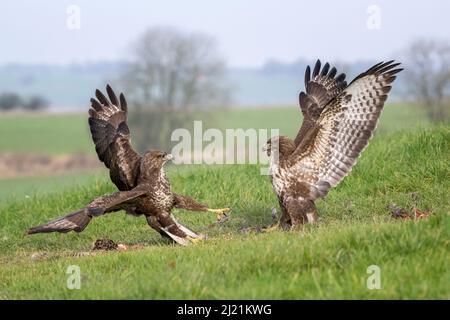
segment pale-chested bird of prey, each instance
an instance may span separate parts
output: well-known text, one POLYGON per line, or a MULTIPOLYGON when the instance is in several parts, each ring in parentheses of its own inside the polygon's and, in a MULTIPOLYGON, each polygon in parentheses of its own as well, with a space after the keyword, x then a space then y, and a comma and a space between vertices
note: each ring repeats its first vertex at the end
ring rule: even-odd
POLYGON ((183 245, 200 240, 202 236, 177 222, 172 213, 172 208, 180 208, 186 210, 212 212, 217 214, 218 219, 222 218, 229 209, 210 209, 207 205, 200 203, 189 197, 173 193, 168 179, 163 168, 167 161, 171 160, 173 156, 163 151, 153 150, 141 155, 132 148, 131 137, 127 121, 127 103, 123 94, 117 97, 109 85, 106 88, 109 99, 100 91, 96 90, 96 99, 92 98, 89 121, 90 129, 98 157, 109 170, 111 180, 117 187, 119 191, 112 194, 102 196, 95 199, 82 209, 42 225, 29 229, 28 234, 52 232, 67 232, 71 231, 82 232, 93 218, 108 213, 123 210, 129 214, 145 217, 149 225, 163 236, 183 245))
POLYGON ((402 69, 393 61, 379 63, 359 75, 347 86, 344 73, 336 76, 338 70, 327 63, 322 68, 319 59, 311 73, 309 65, 305 73, 305 92, 301 92, 299 96, 300 107, 303 115, 303 121, 296 138, 292 140, 285 136, 279 136, 269 139, 264 149, 270 158, 269 174, 282 211, 281 218, 273 227, 280 227, 286 230, 306 222, 315 222, 317 218, 315 200, 326 196, 330 189, 335 186, 349 173, 372 136, 395 77, 402 69))

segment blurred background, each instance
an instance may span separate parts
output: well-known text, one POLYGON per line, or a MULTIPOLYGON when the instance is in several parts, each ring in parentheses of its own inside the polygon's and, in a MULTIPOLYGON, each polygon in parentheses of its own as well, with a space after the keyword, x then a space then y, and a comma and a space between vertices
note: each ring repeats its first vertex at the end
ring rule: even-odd
POLYGON ((0 53, 0 201, 50 192, 66 186, 83 183, 106 174, 96 157, 87 122, 88 103, 96 88, 103 89, 108 82, 116 91, 125 93, 130 106, 129 123, 136 148, 143 151, 153 148, 171 149, 170 135, 175 128, 191 128, 194 120, 202 120, 205 128, 275 128, 291 136, 295 135, 301 121, 297 98, 304 85, 303 80, 305 67, 320 58, 323 63, 329 61, 350 79, 379 61, 395 59, 403 63, 405 70, 395 84, 378 130, 381 135, 400 130, 414 130, 419 126, 431 126, 442 122, 448 124, 450 116, 450 47, 448 14, 450 7, 449 1, 313 1, 208 1, 204 0, 134 1, 29 1, 1 2, 0 38, 2 42, 0 53))

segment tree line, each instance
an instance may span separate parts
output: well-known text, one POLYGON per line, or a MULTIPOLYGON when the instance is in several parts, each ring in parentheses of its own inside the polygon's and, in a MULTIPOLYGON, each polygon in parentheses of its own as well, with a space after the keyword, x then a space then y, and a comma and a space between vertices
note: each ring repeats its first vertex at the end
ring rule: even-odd
POLYGON ((38 111, 46 109, 49 105, 48 100, 43 97, 38 95, 34 95, 30 97, 26 98, 16 93, 12 92, 7 92, 3 93, 0 93, 0 111, 26 110, 27 111, 38 111))

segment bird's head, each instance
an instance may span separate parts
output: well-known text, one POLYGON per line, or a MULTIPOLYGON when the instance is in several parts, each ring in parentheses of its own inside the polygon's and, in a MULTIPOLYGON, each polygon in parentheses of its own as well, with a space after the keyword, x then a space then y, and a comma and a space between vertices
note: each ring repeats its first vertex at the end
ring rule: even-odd
POLYGON ((146 152, 143 158, 143 162, 142 163, 148 168, 157 169, 161 169, 165 164, 167 162, 173 159, 173 155, 163 151, 157 150, 151 150, 147 152, 146 152))
POLYGON ((295 149, 295 145, 294 143, 289 137, 285 136, 276 136, 267 140, 266 144, 263 147, 263 151, 266 152, 269 157, 274 156, 278 156, 281 158, 289 156, 295 149))

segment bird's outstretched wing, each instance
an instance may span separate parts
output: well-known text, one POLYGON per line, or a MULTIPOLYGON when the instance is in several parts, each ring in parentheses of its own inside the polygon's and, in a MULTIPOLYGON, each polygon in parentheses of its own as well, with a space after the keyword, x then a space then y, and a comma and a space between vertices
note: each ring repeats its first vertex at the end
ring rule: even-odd
POLYGON ((305 72, 305 93, 303 90, 299 95, 299 101, 303 116, 303 121, 299 131, 294 141, 296 146, 302 145, 301 147, 307 144, 308 140, 313 139, 313 134, 316 130, 316 124, 325 106, 334 98, 342 92, 347 85, 345 80, 346 76, 343 72, 337 76, 337 69, 333 66, 330 70, 330 65, 327 61, 322 69, 320 60, 317 60, 311 76, 311 70, 308 65, 305 72))
POLYGON ((96 91, 96 99, 91 98, 91 107, 89 111, 89 125, 92 136, 99 159, 110 169, 110 175, 111 179, 118 189, 123 191, 130 190, 136 186, 136 179, 139 172, 140 161, 142 157, 133 148, 131 142, 131 137, 127 121, 127 103, 123 94, 121 93, 118 99, 111 87, 107 85, 106 89, 109 99, 98 89, 96 91))
POLYGON ((400 64, 390 61, 385 63, 380 62, 355 78, 352 83, 326 105, 317 121, 318 130, 312 142, 305 148, 297 148, 289 159, 293 175, 306 182, 312 199, 325 196, 330 188, 337 185, 351 170, 361 152, 367 145, 373 134, 388 94, 391 88, 390 84, 396 79, 395 75, 403 69, 395 68, 400 64))
POLYGON ((36 227, 30 228, 27 232, 27 234, 58 232, 65 233, 71 231, 80 232, 84 230, 93 217, 102 215, 109 212, 117 211, 135 206, 136 199, 145 194, 146 190, 139 187, 130 191, 122 191, 100 197, 93 200, 89 205, 82 209, 71 213, 65 216, 36 227))

